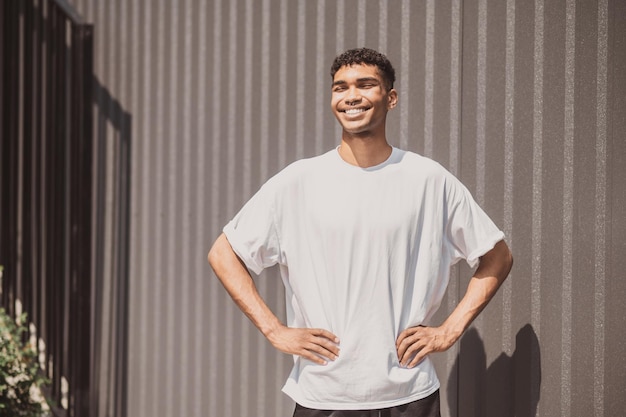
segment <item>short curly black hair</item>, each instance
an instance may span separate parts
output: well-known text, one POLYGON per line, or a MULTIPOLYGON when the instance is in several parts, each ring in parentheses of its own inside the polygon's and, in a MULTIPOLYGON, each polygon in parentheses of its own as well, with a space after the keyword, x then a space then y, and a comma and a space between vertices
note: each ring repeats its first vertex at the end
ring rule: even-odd
POLYGON ((337 56, 332 63, 330 74, 333 79, 336 73, 341 67, 361 64, 376 66, 384 81, 388 90, 391 90, 395 81, 395 71, 390 61, 384 54, 369 48, 358 48, 348 50, 337 56))

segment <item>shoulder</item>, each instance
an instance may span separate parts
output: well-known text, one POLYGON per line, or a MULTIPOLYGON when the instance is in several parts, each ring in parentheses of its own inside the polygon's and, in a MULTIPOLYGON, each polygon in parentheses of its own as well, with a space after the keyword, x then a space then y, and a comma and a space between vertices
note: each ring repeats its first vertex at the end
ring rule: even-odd
POLYGON ((400 150, 401 164, 402 168, 410 173, 426 179, 439 179, 444 180, 450 177, 454 178, 454 176, 444 167, 438 162, 428 157, 410 151, 400 150))
POLYGON ((300 159, 295 161, 291 163, 281 171, 285 176, 292 176, 305 175, 315 170, 320 169, 328 165, 333 160, 331 152, 334 151, 330 151, 323 154, 313 157, 300 159))
POLYGON ((402 153, 400 165, 403 173, 402 176, 411 186, 419 186, 434 193, 433 195, 439 195, 447 201, 454 201, 460 199, 465 198, 469 192, 463 183, 440 163, 428 157, 409 151, 401 151, 402 153))
POLYGON ((332 151, 313 157, 296 160, 285 167, 267 181, 264 185, 264 187, 279 188, 283 188, 295 185, 300 183, 308 178, 317 174, 322 170, 326 169, 332 162, 332 151))

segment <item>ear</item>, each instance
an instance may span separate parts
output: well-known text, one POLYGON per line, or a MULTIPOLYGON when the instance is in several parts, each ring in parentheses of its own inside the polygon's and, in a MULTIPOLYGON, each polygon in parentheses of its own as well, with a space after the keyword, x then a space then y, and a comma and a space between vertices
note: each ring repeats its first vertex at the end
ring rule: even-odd
POLYGON ((388 93, 388 110, 390 110, 396 107, 398 100, 398 95, 396 90, 395 89, 391 89, 388 93))

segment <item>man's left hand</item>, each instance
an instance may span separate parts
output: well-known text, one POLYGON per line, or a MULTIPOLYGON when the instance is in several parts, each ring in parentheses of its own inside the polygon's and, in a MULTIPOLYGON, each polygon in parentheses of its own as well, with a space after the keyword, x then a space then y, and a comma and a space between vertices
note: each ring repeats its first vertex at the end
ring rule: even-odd
POLYGON ((397 354, 401 365, 409 368, 413 368, 429 354, 435 352, 441 352, 450 348, 457 339, 453 336, 448 334, 440 327, 434 327, 419 326, 409 328, 400 333, 396 341, 397 354))
POLYGON ((437 327, 418 326, 409 328, 401 332, 396 341, 397 354, 401 365, 410 368, 414 367, 430 353, 444 351, 450 348, 461 336, 475 318, 489 302, 507 276, 514 261, 506 243, 502 240, 480 258, 480 263, 469 283, 465 294, 460 302, 441 326, 437 327))

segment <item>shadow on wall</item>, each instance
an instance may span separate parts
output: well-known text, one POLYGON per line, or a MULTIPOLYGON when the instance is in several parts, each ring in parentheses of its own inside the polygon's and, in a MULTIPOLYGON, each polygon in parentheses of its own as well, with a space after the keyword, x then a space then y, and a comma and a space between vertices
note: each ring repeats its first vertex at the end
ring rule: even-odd
POLYGON ((536 417, 537 408, 540 398, 541 372, 540 349, 537 336, 531 325, 527 324, 516 334, 515 350, 511 357, 502 352, 487 368, 485 346, 476 329, 472 328, 461 339, 460 352, 451 370, 448 382, 447 397, 452 416, 474 417, 536 417))
POLYGON ((95 76, 92 83, 95 115, 94 126, 95 133, 94 138, 94 206, 95 228, 93 232, 95 282, 93 290, 94 298, 94 343, 92 403, 96 409, 91 411, 93 416, 113 415, 123 417, 127 415, 128 333, 129 311, 129 257, 131 170, 131 116, 100 82, 95 76))

